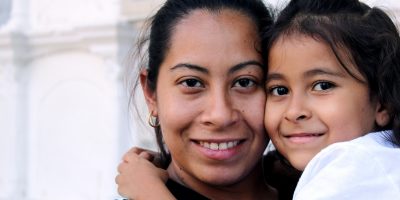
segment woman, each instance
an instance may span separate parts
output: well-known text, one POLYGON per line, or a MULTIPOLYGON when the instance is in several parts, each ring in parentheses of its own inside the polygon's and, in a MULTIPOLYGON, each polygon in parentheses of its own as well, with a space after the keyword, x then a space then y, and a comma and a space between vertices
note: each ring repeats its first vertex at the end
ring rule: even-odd
MULTIPOLYGON (((164 164, 167 168, 170 179, 166 184, 176 198, 183 198, 210 199, 275 199, 277 194, 263 181, 261 158, 267 142, 263 121, 265 100, 263 59, 261 55, 261 32, 273 23, 268 11, 262 1, 234 0, 168 0, 158 11, 152 19, 149 41, 148 62, 141 65, 146 67, 140 71, 140 81, 150 115, 150 124, 154 127, 164 164), (164 144, 169 149, 164 151, 164 144)), ((144 197, 132 197, 136 199, 151 199, 151 190, 145 187, 146 180, 152 177, 143 177, 143 189, 150 192, 144 197)), ((120 187, 119 192, 123 195, 130 192, 120 187)), ((117 183, 125 181, 117 178, 117 183)))

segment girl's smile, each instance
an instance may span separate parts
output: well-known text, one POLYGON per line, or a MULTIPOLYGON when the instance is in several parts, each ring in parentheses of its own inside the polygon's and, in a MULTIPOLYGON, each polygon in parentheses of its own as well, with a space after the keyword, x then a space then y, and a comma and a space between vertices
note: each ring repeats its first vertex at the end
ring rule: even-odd
POLYGON ((375 99, 371 99, 367 85, 364 83, 364 79, 351 62, 344 60, 344 64, 357 79, 348 73, 338 60, 329 46, 313 38, 296 34, 278 38, 271 48, 269 56, 269 65, 266 85, 267 95, 265 122, 268 134, 279 152, 297 169, 303 170, 309 161, 321 150, 332 143, 350 140, 361 136, 373 130, 376 119, 382 113, 379 105, 375 99))

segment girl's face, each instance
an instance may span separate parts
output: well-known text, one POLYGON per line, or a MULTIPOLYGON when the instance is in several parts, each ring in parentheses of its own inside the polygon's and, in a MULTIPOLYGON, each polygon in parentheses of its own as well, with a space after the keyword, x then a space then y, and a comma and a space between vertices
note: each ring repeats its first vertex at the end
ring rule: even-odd
MULTIPOLYGON (((379 126, 384 124, 388 117, 386 111, 377 103, 370 98, 367 84, 359 82, 342 67, 329 46, 310 37, 298 35, 293 35, 278 39, 271 49, 269 56, 269 66, 266 85, 267 97, 265 120, 265 125, 268 133, 277 150, 297 169, 303 170, 309 161, 322 149, 333 143, 350 140, 361 136, 373 130, 376 122, 379 126)), ((351 72, 362 79, 360 74, 353 65, 348 62, 346 64, 351 72)))
POLYGON ((192 187, 199 189, 203 183, 209 183, 215 185, 226 186, 236 183, 249 175, 259 161, 265 148, 267 139, 263 122, 265 102, 263 60, 255 48, 259 45, 257 28, 249 18, 233 11, 224 10, 217 14, 204 11, 194 11, 177 24, 173 32, 169 50, 159 72, 156 93, 144 89, 149 108, 159 118, 165 143, 172 156, 172 162, 168 170, 172 178, 192 187))

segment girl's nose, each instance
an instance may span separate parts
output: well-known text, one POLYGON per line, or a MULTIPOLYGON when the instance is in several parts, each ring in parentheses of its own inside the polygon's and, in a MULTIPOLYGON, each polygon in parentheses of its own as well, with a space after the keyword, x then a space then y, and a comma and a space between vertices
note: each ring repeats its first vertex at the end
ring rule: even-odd
POLYGON ((285 114, 285 119, 292 122, 297 123, 304 120, 311 118, 312 114, 312 113, 308 106, 306 102, 307 102, 306 97, 302 95, 293 95, 288 104, 285 114))

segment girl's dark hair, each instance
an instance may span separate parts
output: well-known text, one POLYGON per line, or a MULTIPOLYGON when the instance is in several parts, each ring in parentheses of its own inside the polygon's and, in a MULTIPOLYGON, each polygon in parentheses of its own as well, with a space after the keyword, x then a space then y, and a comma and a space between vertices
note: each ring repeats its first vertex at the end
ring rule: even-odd
MULTIPOLYGON (((273 25, 273 21, 269 11, 261 0, 167 0, 150 20, 150 33, 139 39, 138 47, 135 58, 139 58, 139 71, 137 68, 134 73, 136 79, 131 83, 132 87, 131 90, 133 96, 138 86, 138 78, 137 78, 141 68, 146 68, 148 75, 147 83, 150 89, 155 91, 157 86, 157 79, 160 66, 164 60, 171 44, 171 36, 177 24, 195 10, 205 10, 211 12, 217 13, 225 9, 229 9, 249 17, 254 23, 258 29, 261 39, 261 32, 273 25), (147 47, 149 49, 142 50, 147 47)), ((171 157, 165 149, 161 132, 161 127, 156 127, 155 131, 158 145, 160 149, 162 160, 162 165, 166 166, 170 161, 171 157)))
POLYGON ((383 127, 376 126, 376 131, 392 129, 394 133, 394 137, 389 138, 395 145, 400 146, 400 42, 398 30, 390 18, 385 12, 378 8, 372 8, 356 0, 292 0, 283 10, 279 15, 274 25, 274 27, 265 33, 264 37, 270 39, 266 48, 266 54, 279 38, 296 34, 308 36, 329 45, 338 60, 346 71, 357 80, 361 82, 366 82, 370 91, 370 99, 375 99, 380 102, 382 106, 388 110, 390 117, 390 123, 383 127), (366 81, 364 81, 355 75, 346 64, 349 61, 354 64, 366 81))

